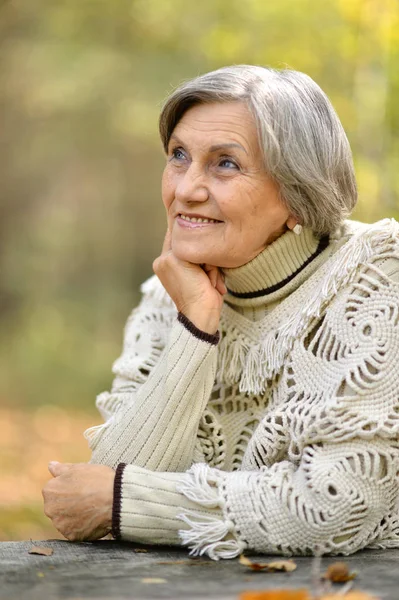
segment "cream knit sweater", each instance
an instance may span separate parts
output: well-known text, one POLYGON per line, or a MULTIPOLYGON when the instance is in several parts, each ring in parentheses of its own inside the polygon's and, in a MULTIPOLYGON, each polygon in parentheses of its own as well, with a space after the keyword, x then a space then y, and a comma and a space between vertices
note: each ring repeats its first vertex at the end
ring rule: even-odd
POLYGON ((127 321, 123 354, 114 364, 115 378, 111 392, 101 394, 96 401, 105 423, 84 432, 92 450, 92 462, 115 467, 114 533, 122 539, 150 543, 187 544, 193 553, 206 553, 214 559, 235 557, 245 549, 276 554, 331 553, 348 554, 365 547, 399 547, 399 439, 399 225, 388 219, 371 226, 349 221, 329 239, 317 240, 306 227, 299 237, 288 231, 246 266, 225 271, 227 289, 220 325, 221 339, 201 332, 178 312, 155 276, 142 285, 143 300, 127 321))

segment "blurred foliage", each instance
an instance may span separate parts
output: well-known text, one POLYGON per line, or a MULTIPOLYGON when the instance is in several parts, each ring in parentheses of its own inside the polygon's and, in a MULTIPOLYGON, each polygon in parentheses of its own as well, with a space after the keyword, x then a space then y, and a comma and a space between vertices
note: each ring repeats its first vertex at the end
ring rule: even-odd
POLYGON ((151 263, 160 250, 165 220, 160 201, 160 178, 164 159, 157 137, 157 118, 164 96, 182 80, 230 63, 251 63, 299 69, 313 77, 329 95, 345 126, 354 152, 361 198, 354 217, 370 222, 386 216, 399 217, 399 10, 397 0, 282 0, 273 3, 262 0, 204 0, 199 3, 176 0, 35 0, 4 0, 0 5, 0 104, 3 124, 0 144, 2 193, 0 203, 0 374, 1 436, 0 540, 55 535, 41 513, 40 487, 47 476, 47 460, 87 461, 89 454, 81 433, 85 427, 99 421, 93 409, 95 394, 110 386, 110 365, 120 351, 123 322, 138 299, 138 283, 151 274, 151 263))
POLYGON ((93 423, 94 415, 83 411, 70 411, 57 406, 44 404, 32 411, 0 408, 0 428, 2 432, 0 439, 0 540, 15 539, 33 539, 62 537, 43 514, 41 489, 47 480, 51 478, 46 466, 51 459, 67 462, 88 462, 90 455, 86 442, 82 436, 82 431, 93 423))

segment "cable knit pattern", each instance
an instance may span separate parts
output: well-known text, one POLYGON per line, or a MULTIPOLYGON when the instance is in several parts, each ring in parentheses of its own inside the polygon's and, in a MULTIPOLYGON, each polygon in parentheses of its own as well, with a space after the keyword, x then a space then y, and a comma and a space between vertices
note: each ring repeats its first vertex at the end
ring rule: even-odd
POLYGON ((248 265, 224 272, 229 293, 225 298, 220 327, 221 340, 218 345, 196 336, 179 320, 173 304, 155 276, 143 285, 143 300, 127 323, 123 356, 114 364, 115 379, 112 392, 100 395, 96 403, 106 422, 85 432, 93 452, 92 461, 116 466, 121 462, 128 463, 121 488, 120 529, 123 539, 142 540, 147 518, 155 521, 150 499, 153 493, 161 507, 157 520, 168 519, 162 530, 162 542, 179 543, 175 532, 180 528, 180 541, 197 554, 206 553, 214 559, 236 557, 245 547, 260 552, 281 554, 336 553, 348 554, 365 547, 399 547, 399 369, 399 225, 391 219, 369 226, 347 221, 323 249, 308 229, 298 236, 287 232, 248 265), (146 495, 133 491, 145 481, 146 495), (256 291, 271 289, 260 298, 256 291))

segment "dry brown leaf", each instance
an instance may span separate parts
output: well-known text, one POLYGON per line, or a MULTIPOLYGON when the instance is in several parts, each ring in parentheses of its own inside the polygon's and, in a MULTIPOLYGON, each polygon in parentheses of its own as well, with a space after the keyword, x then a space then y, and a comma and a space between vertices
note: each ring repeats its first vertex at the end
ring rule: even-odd
POLYGON ((337 600, 342 598, 342 600, 378 600, 378 597, 372 596, 365 592, 357 591, 351 591, 343 595, 331 594, 324 595, 318 598, 318 600, 337 600))
POLYGON ((157 584, 166 583, 167 581, 166 579, 160 578, 142 578, 141 581, 142 583, 149 584, 157 584))
POLYGON ((272 571, 281 571, 290 572, 296 570, 297 566, 295 562, 291 560, 285 560, 281 561, 273 561, 269 563, 268 564, 269 570, 272 571))
POLYGON ((307 589, 294 589, 288 590, 281 589, 277 590, 253 591, 246 591, 241 593, 238 600, 310 600, 309 593, 307 589))
POLYGON ((47 556, 51 556, 53 553, 53 549, 52 549, 48 547, 34 546, 29 550, 29 554, 33 554, 47 556))
POLYGON ((350 581, 356 578, 357 574, 354 572, 350 573, 348 566, 345 562, 335 562, 328 567, 326 572, 323 577, 323 578, 335 583, 342 583, 350 581))
POLYGON ((243 555, 239 556, 239 563, 250 568, 255 571, 265 570, 269 572, 282 571, 287 572, 294 571, 297 567, 296 563, 291 560, 286 560, 274 561, 266 563, 259 563, 253 562, 243 555))
POLYGON ((148 551, 147 549, 139 548, 135 548, 134 551, 136 553, 147 553, 148 551))

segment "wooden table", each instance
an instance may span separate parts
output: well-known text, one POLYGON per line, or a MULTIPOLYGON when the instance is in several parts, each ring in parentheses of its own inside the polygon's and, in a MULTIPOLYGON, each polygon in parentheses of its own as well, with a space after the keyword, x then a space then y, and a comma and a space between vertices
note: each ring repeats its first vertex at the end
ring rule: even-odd
MULTIPOLYGON (((146 547, 125 543, 121 544, 111 540, 103 540, 91 543, 74 543, 57 540, 36 542, 0 542, 0 600, 80 600, 84 598, 121 600, 130 599, 140 600, 157 598, 238 600, 240 593, 245 590, 262 590, 274 588, 311 587, 312 558, 294 557, 298 569, 290 573, 275 573, 253 572, 238 563, 237 559, 214 562, 206 558, 190 559, 186 551, 180 548, 158 547, 146 547), (53 548, 52 556, 31 555, 27 552, 35 545, 53 548)), ((343 558, 324 558, 321 562, 322 573, 328 565, 338 560, 345 560, 358 574, 354 587, 374 594, 384 600, 399 600, 399 550, 372 551, 368 550, 343 558)), ((256 556, 250 559, 263 561, 279 559, 277 557, 256 556)))

